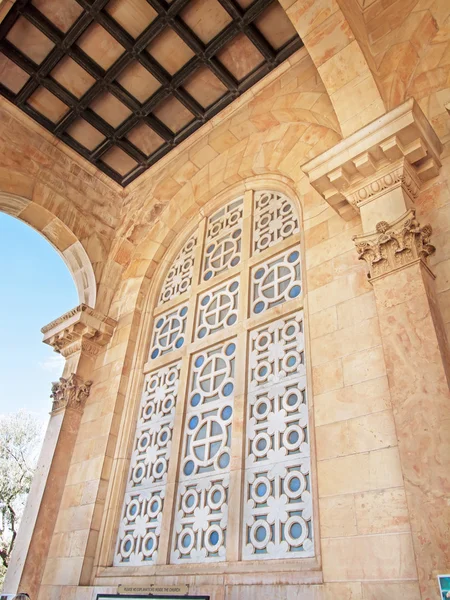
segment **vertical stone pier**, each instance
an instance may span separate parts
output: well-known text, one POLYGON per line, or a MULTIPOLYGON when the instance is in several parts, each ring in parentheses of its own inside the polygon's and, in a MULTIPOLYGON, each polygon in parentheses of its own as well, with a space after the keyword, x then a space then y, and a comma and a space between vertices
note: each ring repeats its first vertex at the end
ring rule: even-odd
POLYGON ((73 451, 86 400, 89 395, 92 382, 90 378, 93 370, 96 357, 110 340, 116 324, 114 320, 103 315, 82 304, 43 328, 44 342, 50 345, 66 359, 63 372, 58 382, 53 383, 51 394, 52 405, 49 424, 39 459, 37 471, 34 477, 20 529, 14 548, 3 588, 10 593, 21 591, 27 592, 31 598, 36 598, 45 565, 73 451))
POLYGON ((450 517, 450 438, 449 347, 435 291, 434 275, 427 264, 427 259, 434 251, 431 226, 417 221, 414 206, 422 184, 439 173, 441 144, 416 102, 410 100, 354 134, 303 166, 313 186, 345 220, 359 212, 364 233, 354 238, 359 258, 368 264, 368 278, 373 284, 388 375, 389 385, 421 593, 423 600, 434 598, 436 594, 436 574, 448 571, 450 562, 450 538, 448 532, 450 517))

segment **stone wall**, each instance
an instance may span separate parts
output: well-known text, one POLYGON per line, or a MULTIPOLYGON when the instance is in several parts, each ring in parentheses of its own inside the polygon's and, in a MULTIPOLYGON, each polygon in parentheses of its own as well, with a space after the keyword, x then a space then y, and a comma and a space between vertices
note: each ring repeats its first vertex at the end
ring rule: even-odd
MULTIPOLYGON (((409 359, 404 353, 394 365, 379 322, 387 323, 368 278, 366 264, 358 259, 352 237, 364 233, 359 214, 345 221, 311 185, 301 166, 409 98, 415 97, 443 144, 440 173, 424 183, 415 202, 417 221, 431 224, 436 251, 428 263, 436 276, 435 287, 445 328, 450 336, 450 117, 445 107, 449 102, 450 6, 446 0, 351 1, 323 0, 281 0, 306 46, 123 191, 60 144, 4 102, 0 105, 0 190, 32 200, 18 216, 43 233, 61 250, 62 233, 53 238, 46 219, 57 218, 85 249, 95 274, 98 296, 95 308, 117 322, 110 342, 97 353, 89 379, 93 381, 78 431, 56 522, 48 525, 52 538, 43 572, 38 600, 92 600, 97 592, 116 593, 117 583, 190 583, 190 594, 211 594, 212 600, 264 599, 379 600, 401 597, 407 600, 427 600, 437 596, 434 571, 421 574, 414 539, 416 526, 406 492, 404 460, 400 454, 396 404, 393 400, 395 376, 409 359), (240 194, 250 181, 283 186, 300 199, 303 218, 311 414, 315 437, 319 568, 314 571, 246 574, 243 578, 214 567, 214 574, 194 568, 181 578, 171 574, 169 569, 122 575, 120 568, 111 568, 118 507, 121 503, 149 335, 144 326, 150 309, 149 298, 168 261, 166 251, 209 204, 234 191, 240 194)), ((430 454, 420 439, 410 453, 432 471, 450 456, 430 454)), ((449 498, 448 483, 442 479, 430 493, 449 498)), ((424 410, 432 411, 430 392, 422 389, 424 410)), ((444 419, 436 433, 438 439, 450 435, 444 419)), ((421 361, 432 377, 434 365, 421 361)), ((394 331, 401 343, 407 334, 394 331)), ((420 431, 420 418, 413 421, 420 431)))

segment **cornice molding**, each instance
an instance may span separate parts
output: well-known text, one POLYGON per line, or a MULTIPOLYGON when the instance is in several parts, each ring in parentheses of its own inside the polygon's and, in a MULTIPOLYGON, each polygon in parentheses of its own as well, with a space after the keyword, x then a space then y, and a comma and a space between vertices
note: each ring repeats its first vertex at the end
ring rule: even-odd
POLYGON ((439 157, 442 151, 442 145, 427 119, 413 98, 401 105, 340 142, 333 147, 302 166, 302 170, 308 175, 311 184, 322 196, 344 219, 349 220, 357 214, 362 203, 372 197, 386 192, 388 186, 401 186, 413 201, 418 194, 422 183, 438 174, 441 164, 439 157))
POLYGON ((81 304, 45 326, 41 330, 44 335, 43 342, 53 347, 56 352, 60 353, 66 358, 77 352, 82 351, 91 356, 95 356, 99 354, 101 350, 110 340, 116 325, 116 321, 92 309, 85 304, 81 304))

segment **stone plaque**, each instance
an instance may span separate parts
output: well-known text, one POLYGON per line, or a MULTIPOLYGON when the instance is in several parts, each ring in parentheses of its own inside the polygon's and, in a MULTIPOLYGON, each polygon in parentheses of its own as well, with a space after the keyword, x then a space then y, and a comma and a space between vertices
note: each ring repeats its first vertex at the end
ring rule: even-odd
POLYGON ((118 592, 121 596, 125 594, 152 595, 160 594, 167 595, 186 595, 189 589, 188 585, 184 584, 178 585, 171 585, 151 584, 146 586, 126 585, 118 585, 118 592))
POLYGON ((96 600, 109 600, 113 598, 120 600, 142 600, 146 598, 154 600, 180 600, 184 599, 191 600, 210 600, 209 596, 190 596, 185 595, 188 591, 188 585, 165 585, 154 584, 146 586, 126 585, 118 585, 117 594, 98 594, 96 600))

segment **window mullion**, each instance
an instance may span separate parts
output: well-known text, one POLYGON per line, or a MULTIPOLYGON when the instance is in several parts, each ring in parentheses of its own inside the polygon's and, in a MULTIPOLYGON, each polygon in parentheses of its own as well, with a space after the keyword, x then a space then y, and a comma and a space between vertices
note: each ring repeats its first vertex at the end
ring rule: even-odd
POLYGON ((238 324, 239 333, 237 339, 237 357, 235 383, 234 412, 232 429, 229 508, 227 530, 227 561, 240 561, 241 543, 241 530, 244 465, 245 449, 245 426, 247 357, 247 332, 244 327, 248 312, 248 307, 250 294, 249 285, 250 274, 249 261, 251 255, 252 229, 253 190, 247 190, 244 195, 241 272, 240 277, 240 292, 238 324))
POLYGON ((179 465, 182 449, 181 445, 182 441, 183 427, 186 409, 186 402, 188 395, 190 352, 195 321, 197 290, 201 268, 202 254, 207 219, 203 219, 199 225, 192 277, 191 295, 189 300, 186 327, 186 352, 182 362, 174 421, 171 454, 171 458, 169 462, 160 537, 157 564, 161 565, 170 563, 170 550, 172 535, 173 516, 175 511, 179 465))

